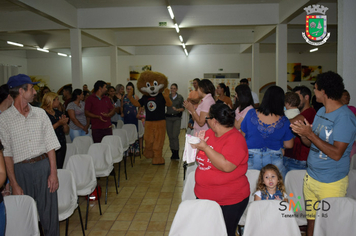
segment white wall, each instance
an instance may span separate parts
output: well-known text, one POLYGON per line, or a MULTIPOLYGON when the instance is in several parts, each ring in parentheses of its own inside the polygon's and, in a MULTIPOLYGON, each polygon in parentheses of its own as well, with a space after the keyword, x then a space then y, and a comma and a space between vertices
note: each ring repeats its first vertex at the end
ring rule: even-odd
POLYGON ((26 52, 23 50, 20 50, 16 51, 0 51, 0 64, 9 65, 17 65, 18 67, 18 72, 23 74, 27 74, 27 63, 26 52))
MULTIPOLYGON (((165 74, 168 78, 170 83, 177 83, 179 88, 179 92, 185 99, 187 96, 187 91, 188 81, 196 77, 203 78, 204 73, 240 73, 240 78, 251 77, 252 73, 251 53, 221 54, 192 54, 187 57, 182 53, 182 55, 156 55, 118 56, 118 68, 119 76, 117 83, 127 84, 129 76, 129 66, 134 65, 144 65, 148 64, 152 65, 153 71, 158 71, 165 74), (224 71, 218 71, 221 67, 224 71)), ((71 66, 70 59, 56 56, 45 58, 31 58, 27 59, 27 73, 30 75, 44 75, 50 78, 50 87, 54 92, 64 85, 71 82, 71 66)), ((99 56, 83 56, 83 82, 88 84, 89 88, 93 88, 94 83, 98 80, 110 81, 110 56, 99 54, 99 56)), ((332 70, 336 72, 336 53, 307 53, 303 54, 293 53, 288 53, 288 63, 295 63, 299 62, 305 65, 321 65, 324 71, 332 70)), ((260 58, 261 68, 259 85, 261 87, 267 83, 275 81, 275 53, 261 53, 260 58)), ((11 61, 12 57, 0 55, 0 59, 11 61)), ((26 59, 22 58, 22 62, 26 62, 26 59)), ((310 82, 304 82, 309 86, 310 82)), ((293 86, 299 85, 299 83, 293 86)))

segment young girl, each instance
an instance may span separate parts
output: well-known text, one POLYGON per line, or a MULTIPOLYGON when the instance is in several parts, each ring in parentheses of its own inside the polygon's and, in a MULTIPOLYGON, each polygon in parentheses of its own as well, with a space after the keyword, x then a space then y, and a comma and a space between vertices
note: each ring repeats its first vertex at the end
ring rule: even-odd
POLYGON ((256 188, 256 191, 254 195, 254 200, 279 200, 288 201, 286 197, 287 197, 284 184, 283 181, 282 176, 278 169, 275 165, 271 164, 268 164, 261 169, 256 188))

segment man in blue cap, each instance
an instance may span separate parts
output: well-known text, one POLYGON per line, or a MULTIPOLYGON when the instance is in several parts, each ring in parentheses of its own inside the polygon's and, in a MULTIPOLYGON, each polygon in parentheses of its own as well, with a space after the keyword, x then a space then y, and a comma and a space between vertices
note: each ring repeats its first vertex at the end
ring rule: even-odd
POLYGON ((39 82, 32 82, 29 76, 22 74, 10 77, 8 83, 10 95, 14 98, 14 102, 11 107, 1 114, 0 119, 0 138, 4 147, 4 153, 7 173, 14 195, 28 195, 34 198, 36 202, 41 224, 44 230, 45 235, 55 236, 59 235, 58 202, 57 198, 58 180, 57 174, 55 150, 59 149, 60 145, 56 136, 52 125, 44 110, 30 105, 34 98, 36 92, 33 86, 39 82))

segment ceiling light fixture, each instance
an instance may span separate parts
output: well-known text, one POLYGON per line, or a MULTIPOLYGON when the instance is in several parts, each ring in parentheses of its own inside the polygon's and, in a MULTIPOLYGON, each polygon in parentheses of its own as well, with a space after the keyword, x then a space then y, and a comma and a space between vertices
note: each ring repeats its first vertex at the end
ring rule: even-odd
POLYGON ((49 53, 49 50, 40 48, 37 48, 38 51, 49 53))
POLYGON ((184 51, 186 55, 187 57, 188 55, 187 49, 184 49, 184 51))
POLYGON ((171 19, 174 19, 174 16, 171 6, 167 6, 168 11, 170 15, 171 19))
POLYGON ((69 55, 62 53, 56 53, 60 56, 67 57, 69 55))
POLYGON ((176 25, 174 25, 177 33, 181 32, 180 31, 179 27, 177 23, 174 24, 176 25))
POLYGON ((315 49, 311 49, 310 52, 313 52, 318 51, 318 48, 313 48, 315 49))
POLYGON ((182 43, 183 43, 183 38, 180 34, 179 37, 179 38, 182 43))
POLYGON ((186 49, 186 47, 184 43, 182 43, 183 50, 184 49, 186 49))
POLYGON ((7 45, 8 44, 16 46, 22 47, 25 45, 22 44, 9 41, 7 41, 7 45))

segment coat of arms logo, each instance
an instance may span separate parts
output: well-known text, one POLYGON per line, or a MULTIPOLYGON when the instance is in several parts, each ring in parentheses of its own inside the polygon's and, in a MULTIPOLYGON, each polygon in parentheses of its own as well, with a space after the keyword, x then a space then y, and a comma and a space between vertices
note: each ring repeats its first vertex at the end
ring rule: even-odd
POLYGON ((321 5, 313 5, 305 8, 303 9, 307 12, 306 19, 306 32, 302 32, 302 35, 308 44, 315 46, 319 46, 323 44, 327 41, 330 36, 330 34, 327 30, 327 17, 325 13, 328 9, 328 8, 321 5))

